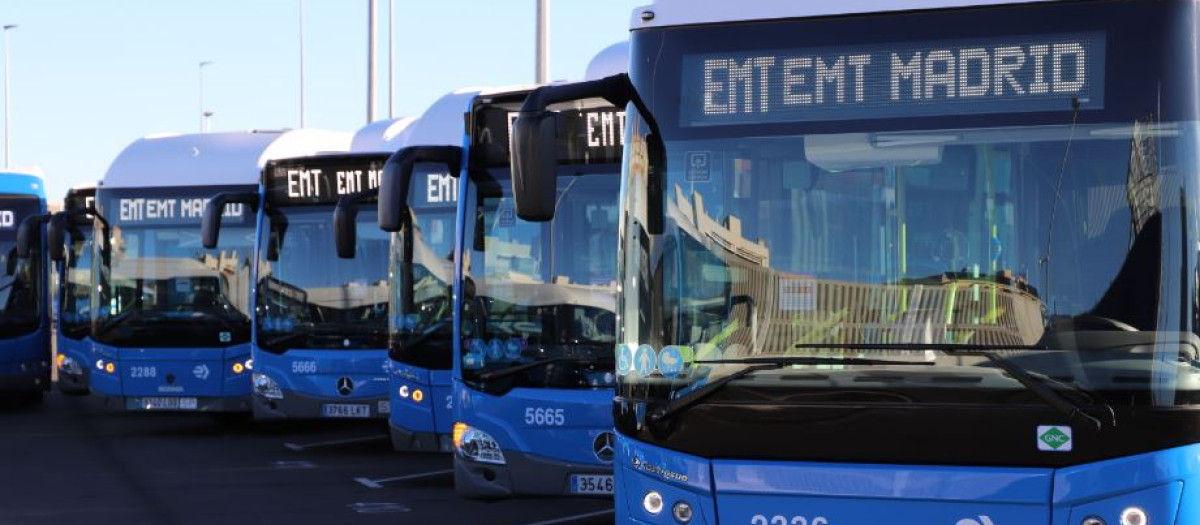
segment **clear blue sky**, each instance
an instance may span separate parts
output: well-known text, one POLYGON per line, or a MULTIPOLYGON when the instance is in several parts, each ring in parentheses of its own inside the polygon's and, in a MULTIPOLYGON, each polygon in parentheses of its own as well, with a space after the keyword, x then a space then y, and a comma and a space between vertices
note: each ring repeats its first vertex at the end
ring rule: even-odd
MULTIPOLYGON (((213 131, 298 127, 298 0, 5 0, 0 10, 0 24, 19 24, 11 33, 11 144, 13 166, 38 166, 44 170, 50 199, 60 199, 69 186, 101 178, 109 164, 128 143, 149 133, 199 131, 198 62, 212 60, 205 72, 205 105, 213 112, 213 131)), ((396 0, 396 116, 417 115, 443 93, 465 86, 529 83, 534 80, 535 0, 396 0)), ((366 123, 367 0, 305 0, 307 126, 353 132, 366 123)), ((626 37, 631 10, 651 0, 551 0, 551 79, 581 78, 588 60, 599 50, 626 37)), ((386 117, 386 0, 379 0, 379 118, 386 117)))

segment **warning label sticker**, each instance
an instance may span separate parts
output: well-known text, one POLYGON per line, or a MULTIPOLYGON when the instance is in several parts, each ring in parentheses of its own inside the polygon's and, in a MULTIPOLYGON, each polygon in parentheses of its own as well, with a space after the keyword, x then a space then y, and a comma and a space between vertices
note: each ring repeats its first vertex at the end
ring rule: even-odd
POLYGON ((779 311, 812 311, 816 309, 817 301, 817 284, 814 278, 807 276, 781 279, 779 283, 779 311))

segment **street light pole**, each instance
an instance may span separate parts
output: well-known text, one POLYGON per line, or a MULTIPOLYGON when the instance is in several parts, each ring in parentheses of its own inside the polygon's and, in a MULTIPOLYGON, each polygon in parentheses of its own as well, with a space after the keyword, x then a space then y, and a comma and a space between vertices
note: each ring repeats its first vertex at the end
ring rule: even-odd
POLYGON ((4 79, 4 96, 3 100, 4 110, 4 164, 6 169, 11 168, 10 155, 10 82, 9 78, 10 64, 10 56, 9 31, 19 26, 13 24, 3 25, 4 41, 4 69, 3 73, 4 79))
POLYGON ((305 64, 304 53, 305 49, 304 40, 304 0, 299 0, 298 11, 299 9, 299 122, 300 128, 305 128, 305 64))
POLYGON ((377 63, 376 52, 377 43, 376 34, 376 22, 377 0, 368 0, 368 70, 367 103, 367 124, 371 123, 375 119, 376 97, 375 91, 377 79, 376 74, 377 63))
POLYGON ((200 133, 207 133, 207 120, 211 113, 205 110, 204 95, 204 71, 205 67, 212 64, 212 61, 201 61, 199 64, 199 101, 200 123, 200 133))
POLYGON ((549 0, 537 0, 537 21, 536 44, 536 84, 543 84, 548 83, 549 73, 549 67, 548 63, 549 57, 549 0))
POLYGON ((395 62, 394 55, 395 51, 394 42, 395 4, 395 0, 389 0, 388 14, 389 18, 388 23, 388 77, 388 109, 389 119, 395 118, 395 89, 394 85, 395 81, 395 62))

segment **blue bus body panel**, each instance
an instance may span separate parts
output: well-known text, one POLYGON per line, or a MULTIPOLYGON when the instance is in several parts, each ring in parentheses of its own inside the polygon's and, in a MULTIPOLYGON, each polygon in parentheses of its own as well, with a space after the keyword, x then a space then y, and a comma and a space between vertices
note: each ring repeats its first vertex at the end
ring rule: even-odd
POLYGON ((116 370, 114 374, 102 373, 93 366, 91 386, 95 393, 108 396, 176 396, 217 397, 249 396, 251 386, 249 373, 233 374, 232 367, 235 362, 244 361, 250 354, 250 344, 245 344, 224 348, 189 349, 185 348, 115 348, 96 343, 94 361, 98 359, 115 362, 116 370))
POLYGON ((379 349, 359 350, 329 350, 295 349, 276 354, 255 348, 253 354, 254 372, 265 374, 276 380, 283 390, 334 401, 341 400, 385 400, 388 379, 385 374, 386 350, 379 349), (349 377, 355 386, 349 396, 338 393, 337 384, 342 377, 349 377))
POLYGON ((9 384, 18 388, 33 388, 35 380, 48 373, 50 364, 49 339, 43 322, 41 327, 28 334, 0 340, 0 383, 9 384))
POLYGON ((746 524, 802 523, 825 525, 865 525, 877 523, 886 515, 888 524, 903 525, 949 524, 954 525, 1077 525, 1092 515, 1117 525, 1123 512, 1133 506, 1143 510, 1154 525, 1188 525, 1200 523, 1200 444, 1180 448, 1063 469, 836 464, 705 459, 659 448, 618 436, 617 451, 617 524, 674 524, 669 510, 677 501, 687 501, 696 513, 691 525, 723 523, 746 524), (652 489, 662 494, 667 510, 653 516, 642 508, 642 497, 652 489))
POLYGON ((391 360, 391 372, 389 380, 389 398, 391 405, 389 421, 392 426, 416 433, 445 435, 451 432, 453 424, 453 398, 451 390, 451 372, 447 370, 431 370, 391 360), (413 392, 418 390, 423 393, 419 401, 413 399, 413 392), (408 394, 407 398, 400 396, 402 389, 408 394))
POLYGON ((456 411, 457 420, 486 432, 495 439, 503 450, 513 450, 568 463, 586 465, 607 465, 599 460, 593 450, 593 444, 597 435, 612 430, 612 390, 581 390, 538 388, 516 388, 501 396, 490 395, 467 387, 456 380, 455 385, 461 409, 456 411), (561 413, 561 425, 557 418, 561 413))
POLYGON ((43 214, 45 211, 45 202, 46 197, 43 183, 40 177, 23 173, 0 170, 0 194, 32 195, 40 198, 43 202, 43 214))

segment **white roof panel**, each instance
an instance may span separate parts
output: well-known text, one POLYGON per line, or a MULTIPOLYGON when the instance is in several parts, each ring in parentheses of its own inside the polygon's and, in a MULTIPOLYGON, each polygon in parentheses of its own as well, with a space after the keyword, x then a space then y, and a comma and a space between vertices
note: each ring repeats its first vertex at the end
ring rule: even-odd
POLYGON ((469 111, 472 101, 479 96, 532 90, 537 86, 511 86, 507 87, 484 88, 476 87, 461 89, 445 95, 431 105, 411 128, 407 140, 407 145, 436 146, 441 145, 462 146, 465 132, 464 123, 464 115, 469 111))
POLYGON ((392 153, 406 146, 408 138, 417 119, 412 117, 402 117, 404 118, 380 120, 367 125, 355 133, 351 143, 350 152, 355 153, 392 153))
POLYGON ((631 30, 660 27, 762 20, 815 17, 934 9, 955 8, 1055 1, 1062 0, 909 0, 884 3, 879 0, 742 0, 735 2, 727 0, 655 0, 655 4, 635 9, 630 22, 631 30))
POLYGON ((303 129, 283 132, 231 132, 173 135, 158 135, 137 140, 120 153, 110 166, 101 183, 105 189, 120 188, 182 186, 258 185, 261 170, 269 160, 284 158, 310 156, 322 153, 349 151, 351 138, 350 134, 320 130, 303 129))
POLYGON ((628 72, 630 56, 628 40, 611 45, 600 52, 590 61, 585 74, 585 80, 596 80, 618 74, 628 72))

